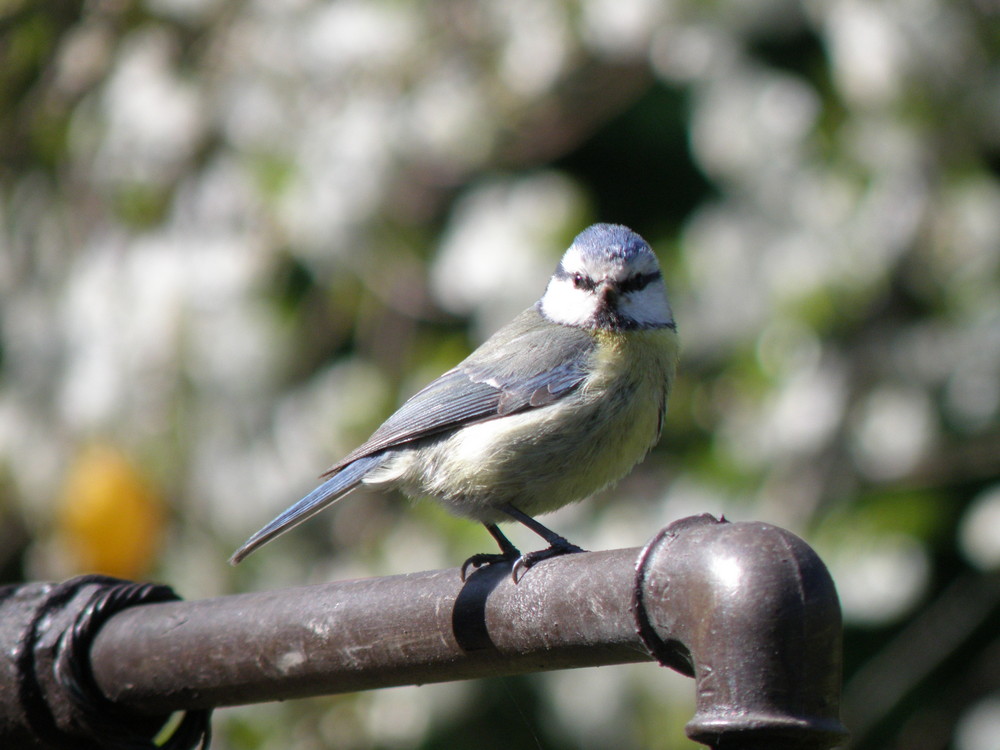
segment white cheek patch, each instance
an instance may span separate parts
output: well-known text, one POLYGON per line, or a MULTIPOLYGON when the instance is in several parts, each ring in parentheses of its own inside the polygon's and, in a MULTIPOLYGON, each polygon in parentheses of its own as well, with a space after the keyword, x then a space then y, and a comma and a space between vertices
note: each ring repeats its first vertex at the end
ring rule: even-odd
POLYGON ((541 312, 548 319, 559 324, 575 326, 581 326, 592 320, 597 310, 598 300, 592 291, 576 288, 571 280, 567 278, 552 278, 541 301, 541 312))
POLYGON ((630 319, 641 327, 663 327, 673 323, 673 318, 665 290, 662 282, 655 282, 638 291, 627 293, 620 298, 618 308, 623 317, 630 319))

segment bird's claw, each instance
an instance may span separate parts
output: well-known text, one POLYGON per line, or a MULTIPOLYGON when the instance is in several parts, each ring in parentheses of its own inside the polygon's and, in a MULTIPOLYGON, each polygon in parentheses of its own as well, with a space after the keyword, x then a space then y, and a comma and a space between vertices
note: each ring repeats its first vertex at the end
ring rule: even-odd
POLYGON ((486 565, 491 565, 497 563, 509 563, 518 561, 523 557, 518 549, 512 549, 502 553, 479 553, 472 556, 465 560, 461 567, 460 572, 461 581, 465 583, 467 576, 467 572, 470 567, 477 569, 486 565))
POLYGON ((460 574, 462 582, 466 581, 469 568, 478 568, 497 563, 513 563, 512 567, 511 576, 514 583, 518 583, 529 568, 542 561, 567 554, 586 552, 582 548, 574 544, 567 542, 563 544, 556 544, 544 549, 522 554, 516 548, 500 553, 479 553, 471 556, 463 563, 460 569, 460 574))
POLYGON ((552 558, 568 554, 585 552, 585 550, 574 544, 567 542, 563 544, 555 544, 547 548, 520 555, 514 563, 512 570, 512 579, 516 585, 529 568, 540 562, 552 558))

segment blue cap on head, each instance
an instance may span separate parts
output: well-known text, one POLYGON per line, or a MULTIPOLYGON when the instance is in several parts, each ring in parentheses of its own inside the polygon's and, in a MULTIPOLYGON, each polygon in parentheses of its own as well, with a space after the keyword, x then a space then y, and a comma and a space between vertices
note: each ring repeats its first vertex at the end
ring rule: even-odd
POLYGON ((613 224, 599 223, 590 226, 578 234, 572 243, 586 255, 599 254, 603 257, 626 263, 631 261, 644 252, 652 252, 643 238, 626 226, 613 224))

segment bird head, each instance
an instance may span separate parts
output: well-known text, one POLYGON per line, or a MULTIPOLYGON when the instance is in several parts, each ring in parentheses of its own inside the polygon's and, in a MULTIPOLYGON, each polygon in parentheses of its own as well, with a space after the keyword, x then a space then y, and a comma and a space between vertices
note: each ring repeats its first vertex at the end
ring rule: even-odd
POLYGON ((539 303, 540 312, 550 321, 564 325, 594 329, 621 330, 673 327, 674 321, 657 259, 649 246, 638 234, 621 225, 595 224, 580 233, 561 259, 539 303))

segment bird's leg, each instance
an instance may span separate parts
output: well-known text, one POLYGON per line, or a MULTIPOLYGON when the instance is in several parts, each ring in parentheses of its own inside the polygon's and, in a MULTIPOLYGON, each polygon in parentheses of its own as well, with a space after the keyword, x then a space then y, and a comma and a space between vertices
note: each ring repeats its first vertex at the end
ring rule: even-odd
POLYGON ((547 541, 550 546, 546 549, 531 552, 518 556, 512 571, 512 576, 515 582, 519 579, 519 575, 540 561, 565 554, 583 552, 584 550, 551 530, 531 517, 508 503, 499 509, 515 520, 526 526, 547 541))
POLYGON ((461 580, 465 582, 467 570, 470 566, 477 568, 482 566, 499 562, 512 562, 522 558, 521 552, 514 546, 500 530, 496 524, 484 523, 485 527, 501 548, 501 553, 478 553, 468 558, 461 567, 461 580))

